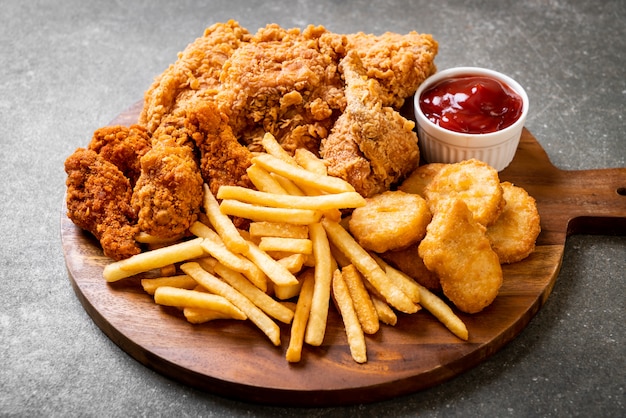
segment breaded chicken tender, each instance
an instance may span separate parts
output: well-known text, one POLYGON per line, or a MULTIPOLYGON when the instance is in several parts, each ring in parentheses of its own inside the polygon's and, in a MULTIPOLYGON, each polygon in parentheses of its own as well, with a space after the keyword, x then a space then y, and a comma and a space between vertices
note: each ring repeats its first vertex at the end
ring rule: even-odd
POLYGON ((492 247, 498 256, 501 263, 512 263, 523 260, 534 251, 536 240, 541 230, 540 219, 535 200, 523 188, 515 186, 508 182, 503 182, 502 185, 506 206, 496 222, 487 228, 487 235, 491 242, 492 247))
POLYGON ((460 310, 467 313, 477 313, 492 303, 496 297, 502 284, 503 274, 497 254, 492 250, 490 242, 486 235, 484 227, 476 221, 464 201, 460 199, 449 199, 440 203, 427 230, 427 234, 418 247, 419 254, 427 268, 439 276, 444 295, 460 310))
POLYGON ((399 191, 388 191, 366 199, 366 204, 354 210, 349 221, 349 230, 363 248, 380 253, 387 251, 403 249, 420 241, 426 233, 426 228, 431 220, 431 214, 424 199, 418 195, 410 194, 399 191))
POLYGON ((432 213, 437 211, 437 207, 450 200, 461 199, 468 207, 478 223, 487 226, 495 222, 505 206, 505 202, 497 171, 486 163, 475 159, 472 159, 453 164, 449 164, 442 168, 425 190, 425 195, 432 213))
POLYGON ((417 194, 423 197, 425 196, 425 189, 434 179, 439 172, 447 165, 443 163, 431 163, 422 165, 415 169, 398 187, 399 190, 409 193, 417 194))

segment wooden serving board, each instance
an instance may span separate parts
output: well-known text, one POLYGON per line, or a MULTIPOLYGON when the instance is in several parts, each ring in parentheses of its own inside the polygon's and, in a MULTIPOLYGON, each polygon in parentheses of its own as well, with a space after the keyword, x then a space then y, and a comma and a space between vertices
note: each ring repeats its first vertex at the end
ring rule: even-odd
MULTIPOLYGON (((79 229, 66 217, 64 208, 61 218, 62 244, 71 282, 77 295, 87 312, 108 337, 139 362, 174 380, 214 393, 247 401, 280 405, 323 406, 373 402, 424 389, 441 383, 475 366, 496 352, 521 332, 548 298, 560 269, 566 237, 573 233, 626 234, 626 168, 578 171, 562 171, 552 166, 545 152, 530 132, 524 130, 515 158, 509 167, 500 173, 501 181, 508 181, 525 188, 537 201, 542 230, 534 253, 524 261, 504 267, 504 283, 495 302, 482 312, 474 315, 459 314, 469 329, 469 340, 465 342, 457 338, 425 310, 413 315, 400 315, 396 327, 383 325, 377 334, 366 337, 368 362, 362 365, 355 363, 351 357, 341 319, 332 307, 323 346, 317 347, 304 346, 301 363, 290 365, 284 358, 289 339, 289 327, 282 326, 282 347, 276 347, 249 321, 222 320, 200 325, 190 325, 176 309, 160 307, 143 291, 136 277, 108 285, 102 277, 103 267, 111 261, 103 255, 97 241, 79 229)), ((139 107, 135 106, 120 115, 111 123, 129 125, 137 120, 139 107)))

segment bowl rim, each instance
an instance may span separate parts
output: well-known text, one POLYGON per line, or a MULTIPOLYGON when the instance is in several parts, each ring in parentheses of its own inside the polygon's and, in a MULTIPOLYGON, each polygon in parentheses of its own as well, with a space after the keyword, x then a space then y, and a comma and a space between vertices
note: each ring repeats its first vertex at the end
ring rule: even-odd
POLYGON ((499 138, 503 142, 511 138, 515 131, 521 129, 525 123, 530 107, 529 98, 524 88, 515 79, 501 72, 487 68, 470 66, 462 66, 449 68, 437 72, 429 77, 423 82, 419 86, 414 95, 414 111, 418 127, 425 129, 425 124, 430 132, 436 131, 448 137, 447 142, 470 138, 474 140, 490 141, 497 141, 499 138), (512 124, 504 129, 493 132, 478 134, 466 133, 449 130, 438 125, 429 120, 424 114, 419 104, 419 99, 423 92, 437 83, 447 78, 460 75, 480 75, 489 76, 505 83, 518 94, 522 99, 522 111, 518 119, 512 124))

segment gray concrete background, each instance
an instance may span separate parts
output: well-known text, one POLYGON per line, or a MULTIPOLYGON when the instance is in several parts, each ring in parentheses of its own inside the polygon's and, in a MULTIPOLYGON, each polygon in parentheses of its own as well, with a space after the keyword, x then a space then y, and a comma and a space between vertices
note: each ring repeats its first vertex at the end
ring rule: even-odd
POLYGON ((197 391, 152 372, 122 351, 101 332, 81 306, 70 285, 61 249, 59 226, 65 178, 62 162, 78 147, 87 145, 93 131, 142 98, 143 92, 187 44, 211 24, 233 18, 252 31, 273 22, 289 28, 319 23, 336 32, 431 32, 440 43, 437 66, 479 65, 506 72, 526 87, 532 103, 527 125, 558 168, 575 170, 626 166, 626 24, 626 3, 619 0, 601 2, 552 0, 514 1, 310 1, 129 1, 119 2, 3 0, 0 11, 0 257, 0 416, 344 416, 362 417, 377 416, 623 416, 625 412, 626 359, 625 306, 626 237, 622 236, 573 236, 568 238, 562 269, 549 301, 519 337, 473 370, 432 389, 380 403, 328 409, 273 408, 234 401, 197 391))

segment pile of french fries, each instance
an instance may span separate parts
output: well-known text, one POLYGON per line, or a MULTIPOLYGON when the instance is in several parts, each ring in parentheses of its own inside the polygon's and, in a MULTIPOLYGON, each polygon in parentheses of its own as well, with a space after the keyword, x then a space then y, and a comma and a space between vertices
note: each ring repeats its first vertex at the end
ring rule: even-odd
MULTIPOLYGON (((459 338, 467 340, 469 331, 444 301, 403 273, 362 248, 342 225, 341 210, 361 207, 366 202, 349 183, 327 174, 324 162, 306 150, 297 150, 294 156, 287 154, 273 136, 267 133, 261 141, 266 153, 255 154, 247 173, 257 190, 233 186, 222 186, 216 196, 204 185, 203 216, 189 228, 196 238, 159 247, 106 266, 102 275, 111 282, 160 268, 162 277, 141 280, 144 290, 153 296, 157 304, 178 307, 190 323, 202 323, 216 319, 250 320, 277 346, 281 345, 279 322, 290 326, 290 337, 286 355, 287 362, 300 362, 304 345, 319 346, 323 343, 331 300, 343 320, 351 356, 359 364, 367 361, 365 334, 377 333, 380 323, 396 325, 396 312, 415 313, 423 307, 436 317, 459 338), (251 220, 247 231, 236 229, 231 216, 251 220)), ((150 237, 143 237, 144 242, 151 242, 150 237)))

